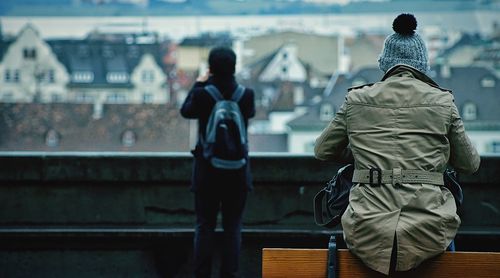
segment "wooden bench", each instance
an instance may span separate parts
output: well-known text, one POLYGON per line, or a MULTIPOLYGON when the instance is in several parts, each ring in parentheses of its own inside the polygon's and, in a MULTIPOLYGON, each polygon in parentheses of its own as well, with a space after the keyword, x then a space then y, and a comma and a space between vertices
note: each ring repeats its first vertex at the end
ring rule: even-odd
MULTIPOLYGON (((416 269, 406 272, 398 273, 390 277, 418 278, 422 277, 429 278, 459 278, 500 277, 500 253, 486 252, 445 252, 445 253, 425 262, 416 269)), ((295 249, 273 248, 264 248, 262 262, 262 278, 278 278, 276 277, 288 278, 302 277, 306 278, 323 278, 327 277, 328 254, 328 249, 295 249)), ((337 250, 336 277, 342 278, 347 277, 367 278, 378 277, 387 277, 368 268, 357 258, 345 249, 337 250)))

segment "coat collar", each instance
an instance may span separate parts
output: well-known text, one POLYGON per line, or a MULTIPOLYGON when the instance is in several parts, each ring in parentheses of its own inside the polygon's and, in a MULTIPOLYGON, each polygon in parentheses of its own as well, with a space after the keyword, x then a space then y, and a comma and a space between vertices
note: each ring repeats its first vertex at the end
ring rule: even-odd
POLYGON ((418 70, 412 67, 407 65, 399 64, 389 69, 383 77, 382 80, 383 81, 395 75, 405 72, 409 72, 413 77, 422 81, 434 87, 439 87, 436 82, 426 75, 418 70))

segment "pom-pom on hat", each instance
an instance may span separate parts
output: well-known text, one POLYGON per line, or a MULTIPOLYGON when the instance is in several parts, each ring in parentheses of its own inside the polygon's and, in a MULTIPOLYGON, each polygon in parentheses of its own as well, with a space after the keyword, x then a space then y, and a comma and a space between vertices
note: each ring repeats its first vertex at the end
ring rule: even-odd
POLYGON ((412 14, 401 14, 394 19, 392 27, 395 33, 386 38, 382 52, 380 55, 378 60, 380 69, 385 73, 391 68, 398 64, 403 64, 411 66, 424 73, 428 71, 429 67, 427 50, 425 44, 419 35, 415 32, 417 25, 417 21, 412 14))

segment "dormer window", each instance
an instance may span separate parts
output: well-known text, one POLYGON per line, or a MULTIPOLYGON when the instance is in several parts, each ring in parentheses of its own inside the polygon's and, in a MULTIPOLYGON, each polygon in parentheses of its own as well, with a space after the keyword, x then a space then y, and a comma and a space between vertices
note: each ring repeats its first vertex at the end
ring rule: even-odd
POLYGON ((125 72, 109 72, 106 77, 107 82, 110 83, 124 83, 128 82, 128 74, 125 72))
POLYGON ((481 81, 481 86, 484 88, 491 88, 495 87, 495 79, 492 77, 484 77, 481 81))
POLYGON ((332 119, 334 114, 333 107, 331 104, 325 103, 326 104, 322 104, 320 108, 320 113, 319 117, 321 121, 328 121, 332 119))
POLYGON ((86 45, 79 45, 77 51, 77 55, 82 58, 86 58, 90 56, 90 51, 88 46, 86 45))
POLYGON ((23 51, 23 57, 26 59, 36 59, 36 49, 34 48, 24 48, 23 51))
POLYGON ((464 120, 476 120, 477 118, 477 107, 474 103, 468 102, 469 103, 465 103, 462 110, 462 116, 464 120))
POLYGON ((50 129, 46 134, 45 138, 45 142, 48 147, 56 147, 58 146, 60 141, 60 137, 57 131, 53 129, 50 129))
POLYGON ((136 135, 133 131, 129 130, 127 130, 122 134, 121 141, 123 146, 128 147, 132 147, 136 142, 136 135))
POLYGON ((78 83, 90 83, 94 80, 94 76, 93 72, 85 71, 77 71, 79 72, 75 72, 72 74, 72 78, 73 82, 78 83))
POLYGON ((136 58, 140 56, 140 51, 138 46, 136 45, 131 45, 130 47, 129 45, 128 52, 128 57, 132 58, 136 58))
POLYGON ((103 46, 102 51, 102 56, 105 58, 111 58, 115 55, 114 54, 112 47, 108 45, 104 45, 106 46, 103 46))

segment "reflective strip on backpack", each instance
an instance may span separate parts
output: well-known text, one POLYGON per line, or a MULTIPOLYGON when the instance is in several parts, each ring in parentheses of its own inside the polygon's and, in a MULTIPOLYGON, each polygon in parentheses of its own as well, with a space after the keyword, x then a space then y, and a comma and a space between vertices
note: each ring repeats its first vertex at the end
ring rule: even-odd
POLYGON ((206 132, 205 137, 206 142, 211 143, 215 142, 215 134, 216 130, 213 128, 208 128, 212 126, 217 122, 218 118, 222 116, 223 113, 228 113, 229 110, 233 110, 231 114, 233 119, 239 125, 240 139, 242 144, 247 144, 247 135, 244 122, 243 116, 239 113, 233 111, 237 109, 239 112, 239 106, 235 102, 231 101, 221 101, 215 104, 214 109, 218 111, 211 115, 207 124, 207 128, 206 132))
POLYGON ((212 165, 213 166, 217 168, 228 169, 233 169, 231 170, 243 168, 242 167, 246 164, 246 160, 247 159, 243 158, 239 160, 227 160, 221 159, 214 157, 212 157, 210 161, 212 165))

